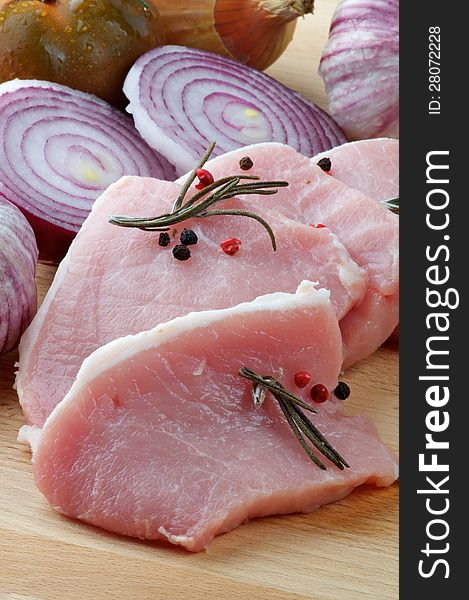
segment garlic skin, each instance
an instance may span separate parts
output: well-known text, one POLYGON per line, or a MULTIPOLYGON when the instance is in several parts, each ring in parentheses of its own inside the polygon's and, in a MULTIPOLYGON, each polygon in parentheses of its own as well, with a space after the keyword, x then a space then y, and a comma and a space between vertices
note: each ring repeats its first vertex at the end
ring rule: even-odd
POLYGON ((166 32, 167 44, 186 46, 214 52, 237 60, 260 70, 266 69, 282 54, 292 39, 298 17, 313 12, 314 0, 150 0, 160 13, 166 32))
POLYGON ((324 80, 329 100, 329 112, 342 128, 350 140, 384 137, 399 138, 399 0, 340 0, 332 20, 329 35, 329 40, 323 52, 318 73, 324 80))

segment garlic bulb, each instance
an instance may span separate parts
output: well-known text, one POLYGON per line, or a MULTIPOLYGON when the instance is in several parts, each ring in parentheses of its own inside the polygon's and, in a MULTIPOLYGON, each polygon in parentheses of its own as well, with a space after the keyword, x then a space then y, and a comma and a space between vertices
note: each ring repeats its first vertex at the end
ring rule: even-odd
POLYGON ((378 137, 399 137, 399 0, 340 0, 331 23, 328 42, 322 55, 319 71, 324 80, 329 99, 329 112, 340 125, 350 139, 362 139, 378 137))
POLYGON ((313 11, 314 0, 151 0, 152 4, 158 9, 167 32, 167 44, 187 46, 210 51, 233 58, 260 70, 267 68, 282 54, 291 40, 296 26, 297 18, 313 11))

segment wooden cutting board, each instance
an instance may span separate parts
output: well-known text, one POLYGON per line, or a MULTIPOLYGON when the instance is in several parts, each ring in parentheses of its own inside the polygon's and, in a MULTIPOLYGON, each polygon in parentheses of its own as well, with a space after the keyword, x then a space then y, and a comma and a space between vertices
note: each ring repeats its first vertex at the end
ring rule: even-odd
MULTIPOLYGON (((175 548, 125 539, 64 518, 51 510, 34 486, 29 453, 16 442, 17 431, 24 422, 13 389, 15 354, 0 359, 0 600, 66 600, 247 599, 390 600, 398 598, 398 484, 385 489, 360 488, 344 500, 322 508, 311 515, 292 515, 255 520, 216 539, 209 551, 193 554, 175 548)), ((353 390, 346 404, 348 414, 366 414, 373 419, 385 443, 397 452, 398 440, 398 355, 396 349, 386 347, 348 371, 344 377, 353 390)), ((316 75, 320 54, 325 42, 336 0, 318 0, 316 14, 302 21, 287 52, 268 72, 325 108, 327 104, 322 82, 316 75)), ((40 265, 37 280, 41 300, 48 287, 55 271, 40 265)))

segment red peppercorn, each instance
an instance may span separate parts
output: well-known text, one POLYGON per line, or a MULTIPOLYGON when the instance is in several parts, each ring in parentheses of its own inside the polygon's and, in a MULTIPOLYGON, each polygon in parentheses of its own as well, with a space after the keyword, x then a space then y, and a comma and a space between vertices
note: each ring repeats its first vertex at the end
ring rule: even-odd
POLYGON ((321 228, 326 228, 326 225, 322 224, 323 223, 319 223, 317 224, 310 224, 311 227, 320 229, 321 228))
POLYGON ((214 178, 213 176, 208 170, 204 169, 197 169, 196 171, 196 175, 199 180, 199 183, 195 186, 197 190, 198 189, 201 190, 214 183, 214 178))
POLYGON ((235 255, 238 252, 241 241, 235 238, 229 238, 221 243, 220 246, 223 251, 227 254, 231 256, 235 255))
POLYGON ((317 403, 322 403, 326 401, 329 397, 329 392, 326 387, 322 384, 317 384, 312 387, 310 394, 313 401, 317 403))
POLYGON ((304 371, 298 371, 294 376, 294 381, 296 386, 300 388, 302 388, 306 387, 309 383, 311 379, 311 375, 308 372, 304 371))

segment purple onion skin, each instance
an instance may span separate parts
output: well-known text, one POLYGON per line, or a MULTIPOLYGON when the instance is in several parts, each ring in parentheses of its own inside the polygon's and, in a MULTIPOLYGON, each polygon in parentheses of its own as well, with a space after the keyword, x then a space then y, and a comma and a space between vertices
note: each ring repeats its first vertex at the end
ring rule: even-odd
POLYGON ((16 206, 0 196, 0 354, 5 354, 15 349, 19 343, 20 337, 31 321, 35 314, 37 306, 37 293, 35 281, 35 274, 38 256, 38 250, 34 232, 26 219, 16 206))
POLYGON ((39 252, 39 262, 51 265, 58 265, 67 252, 70 245, 77 233, 62 228, 36 216, 24 209, 24 207, 18 206, 19 209, 25 217, 34 231, 39 252))
POLYGON ((342 128, 350 140, 386 137, 399 138, 399 0, 340 0, 336 8, 331 24, 328 42, 322 54, 319 71, 324 81, 329 100, 329 112, 342 128))

